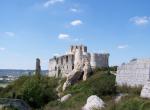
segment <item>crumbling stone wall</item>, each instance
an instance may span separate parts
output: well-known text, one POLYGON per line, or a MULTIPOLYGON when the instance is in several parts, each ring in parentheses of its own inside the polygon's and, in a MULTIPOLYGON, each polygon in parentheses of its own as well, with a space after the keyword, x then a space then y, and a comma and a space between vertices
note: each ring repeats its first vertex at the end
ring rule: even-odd
POLYGON ((117 72, 116 81, 118 85, 123 85, 134 86, 138 86, 146 84, 147 82, 150 78, 150 59, 134 59, 132 60, 128 63, 127 64, 123 64, 119 67, 117 68, 117 72))
POLYGON ((49 60, 49 74, 50 78, 52 76, 60 77, 58 76, 62 77, 66 77, 67 74, 71 72, 74 68, 76 62, 75 61, 75 55, 77 50, 78 50, 83 54, 81 59, 84 59, 84 55, 86 58, 88 55, 88 60, 89 60, 92 67, 93 68, 99 67, 97 68, 104 67, 108 67, 109 65, 109 54, 105 53, 104 54, 96 53, 92 54, 88 53, 87 48, 87 46, 79 45, 73 45, 75 46, 71 46, 68 53, 65 55, 63 55, 59 57, 55 57, 49 60))
POLYGON ((49 76, 64 77, 65 77, 65 74, 67 74, 73 70, 74 68, 74 55, 70 54, 68 55, 61 56, 56 58, 56 57, 52 59, 50 59, 49 64, 49 76))

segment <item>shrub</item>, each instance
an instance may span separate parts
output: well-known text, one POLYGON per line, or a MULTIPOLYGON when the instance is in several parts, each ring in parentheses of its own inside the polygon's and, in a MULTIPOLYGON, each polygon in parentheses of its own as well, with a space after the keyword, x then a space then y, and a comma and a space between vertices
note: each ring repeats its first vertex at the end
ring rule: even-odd
POLYGON ((36 108, 40 108, 40 107, 45 105, 46 104, 50 101, 57 99, 57 97, 56 93, 55 88, 57 85, 56 81, 53 81, 56 79, 51 80, 53 79, 47 78, 43 78, 39 80, 39 79, 35 77, 36 78, 31 78, 25 81, 21 88, 20 93, 22 95, 22 99, 26 101, 31 107, 36 108))
POLYGON ((53 78, 46 77, 42 75, 40 79, 35 76, 30 76, 32 77, 27 76, 23 76, 13 82, 5 88, 0 91, 0 95, 1 97, 10 98, 15 98, 22 99, 28 103, 31 107, 35 108, 39 108, 43 106, 49 102, 53 100, 57 99, 57 91, 56 93, 55 89, 57 85, 57 79, 53 78))
POLYGON ((111 95, 116 93, 115 78, 115 76, 111 74, 107 73, 103 74, 102 74, 100 78, 99 76, 99 80, 97 80, 90 86, 92 86, 91 90, 92 88, 93 93, 99 95, 97 96, 102 96, 111 95))

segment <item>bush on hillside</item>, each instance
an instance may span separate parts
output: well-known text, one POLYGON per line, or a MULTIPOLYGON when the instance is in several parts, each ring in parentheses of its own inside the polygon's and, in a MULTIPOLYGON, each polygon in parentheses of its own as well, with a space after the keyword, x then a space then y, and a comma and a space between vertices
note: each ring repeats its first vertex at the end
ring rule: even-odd
POLYGON ((45 76, 41 76, 41 78, 39 79, 35 76, 30 76, 32 77, 27 76, 23 76, 13 82, 5 88, 3 88, 0 92, 0 96, 6 98, 15 98, 22 99, 28 103, 31 107, 35 108, 39 108, 43 106, 49 102, 57 99, 57 91, 56 93, 55 89, 57 85, 57 79, 53 78, 50 78, 45 76))
POLYGON ((109 73, 104 73, 106 74, 102 74, 100 78, 93 83, 92 82, 91 88, 94 94, 98 95, 99 96, 104 96, 111 95, 116 93, 115 78, 115 76, 109 73))
POLYGON ((43 106, 50 101, 57 99, 57 97, 55 89, 57 85, 58 84, 53 82, 55 82, 54 80, 56 79, 51 79, 47 78, 49 79, 44 78, 40 80, 32 78, 27 80, 26 80, 24 84, 22 86, 20 94, 22 95, 22 99, 26 101, 31 107, 36 108, 41 108, 39 107, 43 106))
POLYGON ((22 76, 16 80, 8 85, 6 88, 1 88, 0 93, 1 98, 17 98, 17 95, 20 89, 25 81, 31 77, 26 76, 22 76))

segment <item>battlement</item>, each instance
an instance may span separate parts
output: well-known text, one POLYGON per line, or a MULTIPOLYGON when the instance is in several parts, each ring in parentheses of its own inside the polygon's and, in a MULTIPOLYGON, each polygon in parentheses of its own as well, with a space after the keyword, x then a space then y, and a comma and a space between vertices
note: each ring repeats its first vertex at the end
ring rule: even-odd
POLYGON ((76 49, 78 49, 84 53, 85 52, 87 52, 87 46, 81 45, 71 45, 70 47, 70 51, 69 49, 70 53, 75 53, 76 51, 76 49))

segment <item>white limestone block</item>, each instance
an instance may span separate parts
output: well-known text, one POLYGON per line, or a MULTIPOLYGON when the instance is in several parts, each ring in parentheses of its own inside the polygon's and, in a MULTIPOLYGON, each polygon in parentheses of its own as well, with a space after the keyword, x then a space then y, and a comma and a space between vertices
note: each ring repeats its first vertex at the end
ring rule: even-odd
POLYGON ((64 102, 68 100, 72 95, 70 94, 68 94, 64 96, 59 100, 62 102, 64 102))
POLYGON ((101 100, 98 96, 94 95, 91 95, 93 96, 88 97, 87 102, 83 108, 81 109, 84 110, 88 110, 99 109, 104 108, 104 104, 105 104, 102 99, 101 100))

